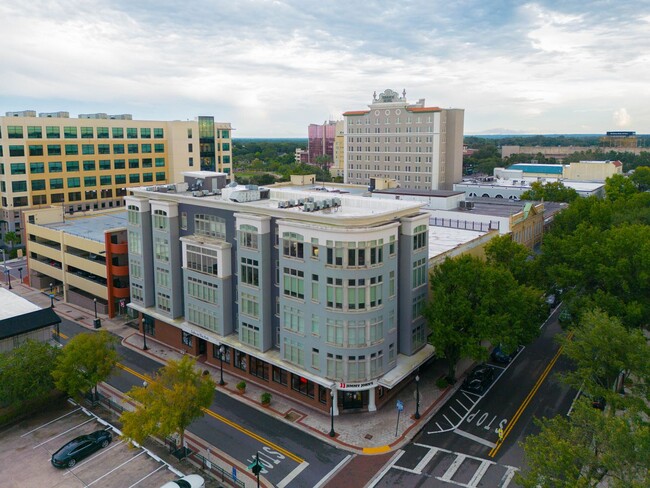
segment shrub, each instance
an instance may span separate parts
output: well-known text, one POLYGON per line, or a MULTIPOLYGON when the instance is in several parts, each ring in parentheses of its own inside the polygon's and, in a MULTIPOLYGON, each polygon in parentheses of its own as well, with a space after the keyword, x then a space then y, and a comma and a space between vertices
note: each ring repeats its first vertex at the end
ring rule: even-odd
POLYGON ((260 399, 262 404, 270 404, 272 396, 269 392, 265 392, 261 394, 260 399))
POLYGON ((241 380, 238 384, 237 382, 236 388, 241 391, 244 391, 246 387, 246 382, 243 380, 241 380))
POLYGON ((449 382, 446 376, 442 376, 436 380, 436 386, 441 389, 445 389, 449 384, 449 382))

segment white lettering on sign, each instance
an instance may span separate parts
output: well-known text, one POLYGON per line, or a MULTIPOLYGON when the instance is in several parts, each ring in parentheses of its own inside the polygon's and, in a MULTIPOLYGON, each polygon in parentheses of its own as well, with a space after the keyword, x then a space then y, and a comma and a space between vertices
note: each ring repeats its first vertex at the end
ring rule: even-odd
POLYGON ((370 382, 361 383, 355 384, 343 383, 339 383, 339 389, 348 389, 346 390, 364 388, 377 386, 376 381, 372 381, 370 382))

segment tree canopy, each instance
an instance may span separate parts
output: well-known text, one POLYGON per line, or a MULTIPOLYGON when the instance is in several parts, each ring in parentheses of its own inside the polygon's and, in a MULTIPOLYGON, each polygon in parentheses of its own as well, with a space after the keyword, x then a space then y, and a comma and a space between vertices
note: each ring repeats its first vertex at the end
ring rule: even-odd
POLYGON ((55 369, 52 373, 57 388, 71 396, 77 398, 94 389, 97 396, 97 384, 107 379, 111 373, 118 359, 118 355, 115 346, 118 339, 105 331, 80 333, 69 340, 57 358, 55 369))
POLYGON ((501 235, 491 239, 485 247, 486 260, 489 265, 496 266, 500 266, 508 270, 520 284, 529 284, 533 281, 531 275, 532 269, 532 263, 531 259, 533 255, 532 251, 525 246, 514 241, 511 235, 501 235))
POLYGON ((127 394, 139 403, 135 410, 124 412, 121 417, 124 435, 138 443, 142 443, 149 435, 156 435, 166 437, 177 432, 180 437, 180 446, 183 446, 184 432, 193 420, 203 415, 203 409, 209 407, 214 395, 215 383, 210 377, 197 370, 195 360, 186 355, 179 361, 171 360, 164 366, 146 386, 132 388, 127 394))
POLYGON ((439 355, 446 358, 449 366, 448 379, 455 382, 455 367, 460 358, 469 357, 479 360, 486 360, 488 352, 482 342, 487 341, 493 344, 502 343, 506 349, 514 349, 517 345, 528 343, 537 335, 543 308, 542 294, 539 290, 519 284, 507 269, 491 266, 478 258, 465 255, 452 259, 448 259, 434 269, 430 278, 431 296, 425 311, 429 326, 431 343, 436 349, 439 355))
MULTIPOLYGON (((622 406, 630 407, 638 404, 638 398, 645 398, 648 393, 647 387, 650 380, 650 349, 644 336, 638 328, 630 330, 624 327, 618 318, 609 316, 603 311, 596 309, 584 312, 580 318, 578 325, 572 329, 573 338, 562 335, 559 340, 563 347, 563 354, 573 362, 575 369, 565 374, 564 379, 577 390, 582 389, 592 396, 604 397, 612 407, 611 412, 622 406), (618 391, 621 380, 626 376, 633 377, 634 395, 621 396, 618 391)), ((643 407, 642 401, 638 406, 643 407)))
POLYGON ((607 476, 607 486, 614 488, 641 488, 650 485, 650 472, 647 467, 650 456, 650 426, 635 412, 623 412, 616 416, 606 416, 583 398, 576 405, 570 417, 560 416, 536 421, 541 429, 538 435, 529 435, 523 443, 526 467, 514 480, 524 488, 563 488, 596 487, 607 476))
POLYGON ((54 381, 52 377, 52 371, 60 350, 56 347, 47 343, 28 340, 10 351, 0 354, 0 407, 7 406, 15 406, 45 396, 54 389, 54 381))
POLYGON ((539 181, 531 183, 531 189, 526 191, 521 194, 520 199, 525 200, 540 201, 565 202, 569 203, 580 197, 575 189, 566 187, 561 181, 543 183, 539 181))

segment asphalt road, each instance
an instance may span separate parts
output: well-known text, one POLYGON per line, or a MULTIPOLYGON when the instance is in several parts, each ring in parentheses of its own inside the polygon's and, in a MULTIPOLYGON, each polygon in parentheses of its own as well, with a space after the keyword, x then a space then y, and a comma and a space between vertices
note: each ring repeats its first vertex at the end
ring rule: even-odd
MULTIPOLYGON (((275 485, 279 485, 296 469, 299 474, 281 486, 296 487, 315 486, 325 478, 327 474, 347 456, 347 452, 325 443, 293 426, 265 414, 217 390, 210 410, 213 414, 202 416, 187 429, 245 465, 250 465, 258 451, 260 455, 260 461, 264 468, 261 474, 275 485)), ((151 375, 161 366, 157 362, 119 344, 120 361, 127 369, 117 369, 107 383, 125 393, 133 386, 142 386, 142 379, 128 370, 141 374, 151 375)), ((62 317, 61 333, 71 337, 88 329, 62 317)))
POLYGON ((517 470, 524 465, 523 449, 520 444, 526 436, 538 432, 533 419, 567 413, 576 393, 559 381, 556 373, 568 370, 567 362, 561 356, 553 337, 561 331, 557 320, 557 309, 542 328, 538 339, 525 349, 507 366, 492 364, 498 374, 491 387, 482 396, 458 390, 416 436, 374 486, 433 487, 501 487, 514 486, 512 480, 517 470), (499 429, 503 429, 503 440, 499 441, 499 429))

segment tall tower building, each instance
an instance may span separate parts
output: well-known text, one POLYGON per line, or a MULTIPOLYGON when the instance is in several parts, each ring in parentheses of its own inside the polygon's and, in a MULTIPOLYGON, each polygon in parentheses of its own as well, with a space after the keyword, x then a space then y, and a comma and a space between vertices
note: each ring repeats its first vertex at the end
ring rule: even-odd
POLYGON ((322 125, 314 124, 310 124, 308 128, 308 163, 313 164, 317 163, 317 158, 320 156, 328 156, 332 162, 333 161, 334 155, 334 145, 336 134, 336 121, 325 121, 322 125))
POLYGON ((367 110, 344 112, 345 128, 345 183, 367 185, 372 189, 378 179, 394 180, 400 188, 439 190, 451 190, 454 184, 462 180, 462 164, 464 109, 442 109, 438 107, 426 107, 424 98, 413 104, 407 101, 405 91, 400 95, 395 91, 388 89, 378 95, 373 93, 372 102, 367 110))

